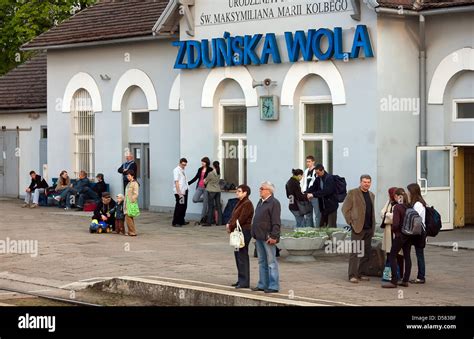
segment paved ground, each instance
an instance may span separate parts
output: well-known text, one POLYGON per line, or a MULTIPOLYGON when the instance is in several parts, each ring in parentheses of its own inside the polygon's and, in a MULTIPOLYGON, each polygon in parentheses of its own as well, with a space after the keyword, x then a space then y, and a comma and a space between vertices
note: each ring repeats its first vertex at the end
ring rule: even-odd
MULTIPOLYGON (((56 208, 21 209, 21 201, 1 199, 0 204, 0 240, 38 240, 38 257, 32 257, 28 254, 0 254, 0 279, 8 277, 39 281, 44 285, 58 286, 66 285, 82 280, 104 277, 133 276, 138 277, 157 276, 198 281, 215 284, 228 285, 236 281, 236 272, 232 249, 228 245, 228 238, 224 227, 203 227, 191 225, 181 228, 170 227, 171 215, 144 212, 137 222, 139 236, 134 238, 111 234, 103 235, 91 234, 87 231, 90 220, 89 214, 80 212, 66 212, 56 208)), ((427 284, 398 289, 381 289, 379 279, 373 277, 370 282, 355 284, 347 283, 347 258, 342 256, 320 257, 313 263, 286 263, 284 250, 280 260, 281 282, 281 292, 314 299, 360 305, 474 305, 474 250, 452 247, 426 246, 427 284)), ((444 232, 434 239, 438 243, 452 243, 464 241, 468 244, 474 240, 474 228, 444 232)), ((257 259, 251 258, 252 286, 257 283, 257 259)), ((411 273, 416 272, 416 260, 413 252, 414 267, 411 273)))

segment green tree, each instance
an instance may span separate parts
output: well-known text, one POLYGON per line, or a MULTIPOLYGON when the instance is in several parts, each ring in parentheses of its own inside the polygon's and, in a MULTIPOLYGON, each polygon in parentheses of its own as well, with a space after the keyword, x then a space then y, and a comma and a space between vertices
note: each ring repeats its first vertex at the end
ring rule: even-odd
POLYGON ((97 0, 0 0, 0 76, 4 74, 29 58, 33 52, 20 51, 20 47, 25 43, 54 26, 59 24, 66 19, 83 9, 97 2, 97 0))

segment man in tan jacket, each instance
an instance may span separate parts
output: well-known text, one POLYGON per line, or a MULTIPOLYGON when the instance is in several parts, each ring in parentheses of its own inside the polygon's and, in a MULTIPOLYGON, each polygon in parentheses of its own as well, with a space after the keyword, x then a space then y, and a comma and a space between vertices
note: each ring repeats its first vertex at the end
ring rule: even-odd
POLYGON ((359 248, 364 248, 363 256, 361 259, 358 253, 353 250, 350 255, 348 273, 350 282, 357 283, 361 280, 368 281, 369 279, 366 275, 370 256, 371 246, 371 242, 375 229, 375 215, 374 206, 375 195, 369 191, 371 184, 371 179, 370 175, 362 175, 360 178, 360 186, 349 191, 345 199, 342 207, 342 211, 347 223, 352 227, 351 240, 363 243, 352 247, 359 248))

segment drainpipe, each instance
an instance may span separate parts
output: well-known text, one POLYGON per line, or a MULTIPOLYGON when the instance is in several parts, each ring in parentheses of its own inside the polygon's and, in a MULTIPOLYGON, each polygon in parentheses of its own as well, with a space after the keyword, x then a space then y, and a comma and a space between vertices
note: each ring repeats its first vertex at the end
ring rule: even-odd
POLYGON ((427 146, 427 112, 426 89, 426 55, 425 32, 425 19, 424 15, 419 15, 419 81, 419 95, 420 99, 419 136, 419 146, 427 146))
MULTIPOLYGON (((427 105, 426 90, 427 86, 426 67, 426 59, 425 26, 425 17, 435 15, 441 14, 462 13, 474 11, 474 6, 464 6, 438 9, 426 10, 421 12, 410 10, 378 7, 378 4, 376 0, 366 0, 366 1, 370 8, 375 8, 375 12, 379 14, 385 14, 399 16, 418 16, 419 22, 419 96, 420 100, 419 129, 419 146, 427 146, 427 105)), ((422 1, 416 0, 415 4, 418 8, 422 8, 422 1)))

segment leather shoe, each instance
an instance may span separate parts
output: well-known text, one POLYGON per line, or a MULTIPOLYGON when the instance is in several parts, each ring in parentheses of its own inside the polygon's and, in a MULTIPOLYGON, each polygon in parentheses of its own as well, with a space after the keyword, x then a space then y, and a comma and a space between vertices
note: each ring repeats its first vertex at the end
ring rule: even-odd
POLYGON ((234 287, 237 289, 249 288, 249 286, 244 286, 238 285, 234 287))
POLYGON ((182 225, 180 224, 172 224, 173 227, 182 227, 182 225))
POLYGON ((278 293, 279 291, 278 290, 270 289, 266 289, 265 288, 264 293, 278 293))
POLYGON ((266 290, 256 287, 255 288, 251 288, 251 291, 264 291, 266 290))
POLYGON ((184 222, 183 226, 184 225, 188 225, 190 223, 188 222, 184 222))
POLYGON ((238 282, 235 283, 230 286, 235 287, 239 285, 238 282))

